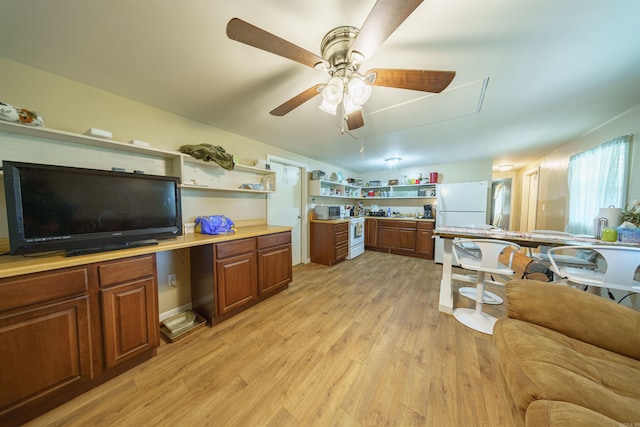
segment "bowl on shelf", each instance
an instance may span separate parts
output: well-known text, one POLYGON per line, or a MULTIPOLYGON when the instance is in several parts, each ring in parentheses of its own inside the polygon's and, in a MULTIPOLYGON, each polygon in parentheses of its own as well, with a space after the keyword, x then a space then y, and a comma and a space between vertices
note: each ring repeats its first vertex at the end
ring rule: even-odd
POLYGON ((393 179, 388 181, 388 185, 398 185, 399 181, 397 179, 393 179))

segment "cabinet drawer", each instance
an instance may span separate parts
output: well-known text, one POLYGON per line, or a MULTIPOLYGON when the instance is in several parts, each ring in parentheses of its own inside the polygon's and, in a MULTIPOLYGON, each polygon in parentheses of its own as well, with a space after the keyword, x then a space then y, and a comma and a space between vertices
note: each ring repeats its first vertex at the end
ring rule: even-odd
POLYGON ((348 232, 349 222, 343 222, 345 223, 340 223, 335 225, 335 231, 336 233, 341 232, 348 232))
POLYGON ((283 233, 280 233, 257 237, 257 245, 258 249, 261 249, 291 243, 291 233, 287 232, 283 233))
POLYGON ((340 246, 335 247, 335 260, 339 260, 346 257, 348 254, 348 245, 344 245, 340 246))
POLYGON ((147 255, 139 257, 125 259, 101 264, 98 268, 100 281, 100 286, 104 287, 123 282, 151 276, 155 275, 155 268, 154 255, 147 255))
POLYGON ((433 230, 434 228, 434 222, 424 222, 420 221, 419 223, 418 221, 418 229, 427 230, 433 230))
POLYGON ((215 255, 216 259, 220 259, 253 251, 256 249, 256 238, 249 238, 247 239, 238 240, 227 242, 219 243, 215 244, 215 255))
POLYGON ((416 222, 414 221, 391 220, 379 220, 379 222, 378 226, 381 227, 390 227, 415 229, 416 227, 416 222))
POLYGON ((348 230, 343 231, 345 232, 336 232, 335 238, 335 242, 336 246, 343 244, 347 244, 348 242, 348 230))
POLYGON ((86 267, 79 267, 68 269, 32 274, 18 278, 0 279, 0 311, 56 299, 63 297, 86 293, 88 290, 88 272, 86 267))

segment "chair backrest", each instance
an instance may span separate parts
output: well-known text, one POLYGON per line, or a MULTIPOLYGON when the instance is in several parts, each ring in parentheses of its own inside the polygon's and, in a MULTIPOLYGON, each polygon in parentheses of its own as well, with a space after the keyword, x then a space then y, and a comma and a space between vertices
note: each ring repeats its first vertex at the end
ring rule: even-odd
POLYGON ((493 239, 460 239, 454 243, 454 251, 456 258, 461 265, 465 264, 464 259, 468 253, 468 247, 474 245, 480 253, 480 257, 473 257, 480 262, 480 267, 488 269, 493 269, 497 270, 499 266, 499 257, 506 247, 510 247, 513 249, 509 257, 508 268, 511 269, 514 253, 520 249, 520 246, 512 242, 493 239))
POLYGON ((554 271, 558 271, 557 266, 553 258, 555 253, 570 250, 592 250, 601 256, 604 260, 606 264, 606 269, 602 278, 602 287, 609 287, 619 289, 627 289, 631 291, 640 292, 640 287, 639 282, 634 280, 637 269, 640 267, 640 248, 621 246, 564 246, 550 249, 548 252, 554 271))

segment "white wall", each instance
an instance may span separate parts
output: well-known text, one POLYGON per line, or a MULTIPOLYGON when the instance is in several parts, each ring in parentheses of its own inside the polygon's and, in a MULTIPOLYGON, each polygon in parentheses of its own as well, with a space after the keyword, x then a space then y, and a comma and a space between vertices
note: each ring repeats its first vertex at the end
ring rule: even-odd
MULTIPOLYGON (((8 60, 0 58, 0 101, 43 114, 46 127, 81 134, 93 127, 111 131, 115 141, 127 142, 133 139, 147 141, 155 148, 174 150, 185 144, 209 143, 222 146, 228 152, 236 155, 240 164, 253 165, 257 159, 266 159, 269 154, 293 160, 306 165, 311 170, 339 171, 338 167, 293 153, 170 113, 141 103, 8 60)), ((106 161, 119 165, 132 161, 128 156, 109 153, 100 153, 77 146, 54 148, 45 142, 32 140, 24 146, 20 137, 8 137, 4 134, 0 142, 1 152, 0 159, 10 155, 12 160, 37 161, 44 163, 102 168, 106 161)), ((185 221, 197 215, 224 214, 233 219, 255 219, 266 218, 266 196, 211 193, 199 193, 191 191, 183 199, 185 221)), ((158 253, 159 303, 161 313, 184 306, 190 302, 190 286, 188 265, 182 258, 188 259, 188 253, 172 251, 158 253), (178 288, 168 286, 166 276, 169 272, 178 274, 178 288)), ((3 193, 0 202, 0 239, 8 236, 3 193)), ((162 167, 151 162, 135 168, 162 174, 162 167)), ((345 176, 352 175, 352 171, 342 170, 345 176)), ((136 162, 145 161, 137 157, 136 162)))
MULTIPOLYGON (((11 61, 0 58, 0 101, 41 113, 47 127, 81 134, 91 127, 112 131, 114 140, 126 142, 135 139, 150 142, 154 148, 176 150, 183 144, 211 143, 222 146, 226 151, 237 155, 239 163, 251 165, 258 159, 265 159, 270 154, 305 164, 308 170, 320 169, 328 173, 341 171, 345 177, 358 175, 350 171, 253 140, 92 87, 11 61)), ((224 214, 234 219, 266 218, 266 196, 240 196, 236 194, 218 194, 190 192, 184 196, 184 217, 188 220, 199 214, 224 214)), ((161 313, 183 306, 190 302, 188 251, 158 253, 159 299, 161 313), (166 281, 166 273, 177 273, 179 288, 171 288, 166 281)), ((426 177, 431 172, 439 172, 439 182, 491 181, 491 159, 475 162, 436 164, 418 168, 371 172, 366 174, 366 179, 388 180, 400 178, 401 172, 416 178, 420 172, 426 177)), ((52 151, 46 145, 28 149, 14 148, 15 160, 40 161, 46 163, 90 166, 96 161, 84 149, 76 147, 70 150, 52 151)), ((8 236, 4 210, 4 195, 1 197, 0 238, 8 236)), ((402 202, 409 207, 421 207, 426 201, 417 199, 412 202, 402 202)), ((119 164, 128 160, 115 156, 108 159, 119 164)), ((157 166, 145 166, 149 171, 157 166)))

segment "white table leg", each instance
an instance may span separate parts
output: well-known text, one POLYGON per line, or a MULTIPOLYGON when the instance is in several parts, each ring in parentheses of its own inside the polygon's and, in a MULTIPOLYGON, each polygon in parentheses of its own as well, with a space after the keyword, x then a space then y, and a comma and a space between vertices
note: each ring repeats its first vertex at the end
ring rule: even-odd
POLYGON ((453 304, 452 281, 452 246, 453 239, 443 239, 443 255, 442 276, 440 288, 439 311, 451 314, 453 313, 453 304))

